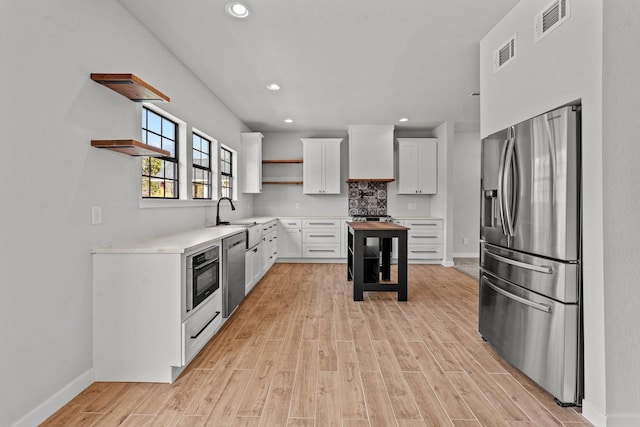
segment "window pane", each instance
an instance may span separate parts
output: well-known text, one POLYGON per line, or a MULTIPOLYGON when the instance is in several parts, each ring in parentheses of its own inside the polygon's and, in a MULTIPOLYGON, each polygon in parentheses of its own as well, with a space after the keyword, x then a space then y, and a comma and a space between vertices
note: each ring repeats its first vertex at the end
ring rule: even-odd
POLYGON ((162 120, 162 134, 163 136, 171 139, 175 139, 176 129, 176 125, 172 122, 164 118, 162 120))
POLYGON ((169 157, 175 157, 175 146, 176 146, 175 142, 171 140, 166 138, 162 138, 162 148, 165 150, 169 151, 170 154, 169 157))
POLYGON ((158 115, 152 112, 147 110, 148 111, 147 116, 147 129, 152 132, 159 134, 161 134, 161 117, 158 115))
POLYGON ((147 133, 146 141, 145 142, 150 145, 159 148, 161 148, 161 139, 159 136, 152 133, 147 133))

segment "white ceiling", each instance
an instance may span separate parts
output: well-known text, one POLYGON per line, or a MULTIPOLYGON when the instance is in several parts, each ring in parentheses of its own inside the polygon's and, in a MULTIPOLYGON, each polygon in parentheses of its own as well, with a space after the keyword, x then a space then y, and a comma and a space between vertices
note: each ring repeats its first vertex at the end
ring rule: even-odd
POLYGON ((396 129, 430 129, 445 121, 455 121, 457 128, 479 128, 479 99, 468 94, 479 89, 479 41, 519 0, 245 0, 252 13, 245 21, 232 18, 225 13, 226 0, 118 0, 190 69, 253 131, 310 130, 345 130, 349 124, 375 124, 396 125, 396 129), (276 92, 265 89, 269 82, 277 82, 283 88, 276 92), (283 123, 285 118, 293 118, 294 124, 283 123), (397 123, 402 116, 410 119, 405 123, 397 123))

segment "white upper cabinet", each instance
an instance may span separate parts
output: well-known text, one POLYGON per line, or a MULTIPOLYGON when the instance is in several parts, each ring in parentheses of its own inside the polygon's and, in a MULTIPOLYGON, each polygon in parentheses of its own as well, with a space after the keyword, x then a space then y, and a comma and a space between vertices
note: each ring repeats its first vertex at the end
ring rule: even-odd
POLYGON ((241 157, 242 173, 242 182, 241 187, 243 193, 262 193, 262 143, 263 135, 258 132, 252 132, 250 133, 242 133, 241 137, 242 145, 241 157))
POLYGON ((437 194, 437 138, 398 138, 398 194, 437 194))
POLYGON ((303 194, 340 194, 340 144, 343 139, 337 138, 311 138, 309 139, 301 139, 303 146, 303 194))
POLYGON ((384 180, 393 181, 394 176, 393 171, 393 138, 394 126, 362 125, 352 125, 348 127, 349 137, 349 179, 356 180, 360 179, 365 180, 384 180))

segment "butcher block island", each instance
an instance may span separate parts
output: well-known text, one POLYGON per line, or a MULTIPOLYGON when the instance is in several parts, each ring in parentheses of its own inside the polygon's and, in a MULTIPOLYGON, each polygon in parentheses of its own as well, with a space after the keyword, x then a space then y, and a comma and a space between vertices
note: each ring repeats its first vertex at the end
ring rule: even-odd
POLYGON ((398 224, 386 222, 347 222, 348 229, 347 248, 347 279, 353 282, 353 295, 354 301, 364 301, 364 291, 398 292, 398 301, 407 301, 407 232, 409 228, 398 224), (398 270, 396 283, 391 283, 391 267, 392 239, 397 239, 398 270))

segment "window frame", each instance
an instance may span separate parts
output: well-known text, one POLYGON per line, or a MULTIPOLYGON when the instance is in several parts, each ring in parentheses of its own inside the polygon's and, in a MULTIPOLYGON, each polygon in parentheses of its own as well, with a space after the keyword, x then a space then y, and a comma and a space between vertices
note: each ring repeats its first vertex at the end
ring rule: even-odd
POLYGON ((143 156, 141 162, 141 188, 140 195, 142 199, 159 200, 175 200, 180 198, 180 192, 181 170, 180 163, 181 153, 180 132, 180 123, 168 114, 164 114, 162 110, 150 108, 143 104, 141 112, 141 122, 142 142, 149 145, 149 136, 152 135, 160 139, 160 148, 164 148, 164 141, 172 141, 174 156, 162 156, 154 157, 163 162, 161 170, 165 170, 163 178, 159 178, 151 173, 145 174, 144 162, 151 162, 154 158, 150 156, 143 156), (162 181, 166 188, 166 183, 171 181, 173 188, 173 194, 169 197, 166 196, 166 190, 163 192, 163 196, 151 196, 151 184, 154 178, 162 181), (160 128, 159 133, 149 128, 149 115, 157 116, 160 121, 160 128), (173 131, 171 137, 164 133, 164 125, 166 121, 173 125, 173 131), (171 165, 174 171, 172 178, 166 176, 166 168, 167 164, 171 165), (148 196, 143 194, 145 180, 148 184, 149 188, 148 196))
POLYGON ((235 201, 239 199, 236 198, 238 194, 237 189, 237 165, 238 161, 237 152, 230 147, 220 143, 219 156, 219 165, 220 163, 219 172, 219 198, 224 197, 228 197, 235 201), (230 162, 226 162, 223 157, 223 150, 230 154, 230 162), (229 173, 224 172, 223 163, 229 163, 229 173), (223 185, 224 177, 227 177, 227 181, 231 184, 229 187, 223 185), (230 194, 226 195, 224 190, 228 188, 230 194))
POLYGON ((212 157, 211 159, 213 145, 212 141, 198 132, 194 129, 192 129, 191 148, 192 155, 191 162, 192 167, 191 184, 192 191, 190 197, 194 200, 212 200, 213 188, 212 157), (198 197, 196 189, 197 183, 195 174, 197 170, 201 171, 206 178, 203 183, 200 184, 204 189, 202 197, 198 197), (195 162, 196 153, 200 153, 202 159, 206 154, 208 166, 204 166, 195 162), (195 143, 197 137, 200 141, 200 148, 196 148, 195 143), (206 151, 202 149, 202 144, 205 143, 209 146, 206 151))

